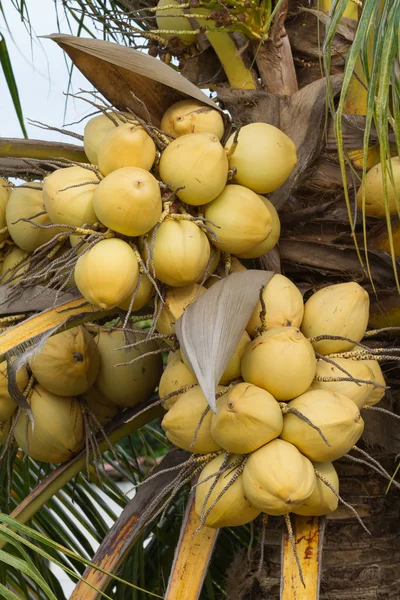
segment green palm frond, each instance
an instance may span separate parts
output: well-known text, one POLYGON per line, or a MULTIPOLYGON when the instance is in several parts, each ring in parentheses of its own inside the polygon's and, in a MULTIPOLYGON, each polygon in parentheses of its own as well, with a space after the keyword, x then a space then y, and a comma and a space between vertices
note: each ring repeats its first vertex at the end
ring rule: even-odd
POLYGON ((28 136, 24 122, 23 114, 17 85, 5 38, 0 33, 0 63, 8 88, 21 129, 24 136, 26 139, 28 136))

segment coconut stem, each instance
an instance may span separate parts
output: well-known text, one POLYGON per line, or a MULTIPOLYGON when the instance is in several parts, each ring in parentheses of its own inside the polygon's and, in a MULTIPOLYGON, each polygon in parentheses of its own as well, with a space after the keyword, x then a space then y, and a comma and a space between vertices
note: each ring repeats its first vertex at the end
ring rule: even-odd
POLYGON ((252 555, 255 531, 254 522, 253 520, 250 524, 250 537, 249 544, 247 550, 247 560, 250 566, 252 555))
POLYGON ((361 343, 350 338, 343 336, 337 336, 324 334, 324 335, 315 336, 307 339, 311 343, 328 340, 336 341, 345 341, 357 346, 358 346, 370 352, 370 348, 364 344, 361 343))
POLYGON ((288 533, 289 541, 290 541, 295 558, 298 569, 299 575, 300 580, 304 588, 306 587, 304 582, 303 573, 299 558, 297 551, 291 520, 288 513, 284 515, 284 517, 288 533))
POLYGON ((190 445, 190 449, 195 445, 199 431, 202 425, 205 418, 210 411, 211 410, 209 405, 207 405, 201 416, 194 432, 194 436, 192 441, 190 445))
POLYGON ((315 353, 317 358, 323 360, 328 363, 333 365, 339 370, 345 374, 349 377, 351 381, 353 381, 358 385, 360 385, 354 379, 350 372, 349 372, 338 364, 333 360, 329 358, 324 355, 317 353, 315 353))
POLYGON ((200 518, 200 525, 196 531, 197 534, 200 529, 205 523, 208 516, 223 496, 228 490, 235 482, 242 473, 244 468, 243 462, 242 465, 237 468, 228 483, 218 495, 214 501, 204 514, 203 513, 204 505, 206 505, 206 499, 203 505, 202 514, 200 518))
POLYGON ((364 405, 361 410, 371 410, 385 414, 389 415, 389 416, 398 420, 400 420, 400 415, 398 415, 386 409, 374 406, 366 405, 364 405))
POLYGON ((263 513, 261 521, 261 527, 260 550, 260 557, 257 572, 258 577, 260 577, 263 569, 264 560, 265 546, 266 534, 266 530, 268 522, 268 515, 264 513, 263 513))
POLYGON ((319 427, 313 424, 311 420, 306 417, 303 413, 292 407, 289 407, 285 402, 280 402, 279 405, 281 408, 283 414, 291 413, 295 415, 302 420, 308 425, 318 432, 321 437, 326 444, 330 447, 331 446, 327 439, 319 427))
POLYGON ((259 299, 261 307, 261 312, 260 310, 259 316, 261 324, 261 327, 257 328, 262 332, 263 332, 267 330, 266 314, 267 314, 265 301, 264 302, 263 294, 264 286, 261 286, 259 294, 259 299))
MULTIPOLYGON (((384 469, 382 465, 365 451, 355 445, 355 446, 351 449, 358 452, 367 458, 375 466, 384 477, 390 480, 392 480, 392 478, 388 472, 384 469)), ((393 484, 397 487, 400 488, 400 484, 393 480, 393 484)), ((350 457, 350 454, 346 456, 350 457)))

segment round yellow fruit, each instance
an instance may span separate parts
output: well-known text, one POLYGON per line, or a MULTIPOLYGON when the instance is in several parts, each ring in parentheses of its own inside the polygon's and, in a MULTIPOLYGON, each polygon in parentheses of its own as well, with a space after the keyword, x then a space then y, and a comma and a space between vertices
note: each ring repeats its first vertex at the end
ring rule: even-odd
POLYGON ((105 136, 118 126, 125 122, 125 119, 115 112, 112 111, 105 114, 104 113, 91 118, 87 122, 84 129, 84 150, 87 157, 92 164, 97 165, 98 163, 98 149, 105 136))
POLYGON ((210 221, 209 225, 219 240, 212 243, 224 252, 238 254, 249 251, 268 237, 271 231, 272 223, 271 214, 258 195, 247 188, 240 185, 227 185, 215 200, 205 206, 204 211, 205 217, 210 221))
MULTIPOLYGON (((262 297, 265 304, 265 312, 264 321, 267 329, 290 326, 299 328, 303 319, 304 309, 303 297, 299 289, 286 277, 280 274, 275 274, 264 288, 262 293, 262 297)), ((260 313, 262 309, 260 300, 256 306, 246 328, 247 332, 253 337, 258 334, 258 329, 262 325, 260 317, 260 313)))
POLYGON ((78 166, 73 166, 58 169, 45 178, 43 189, 43 196, 46 210, 52 222, 60 224, 66 224, 78 227, 82 227, 83 225, 95 223, 97 220, 93 205, 93 197, 99 180, 95 173, 88 169, 78 166))
POLYGON ((260 197, 269 211, 271 216, 271 231, 265 240, 248 251, 240 254, 239 257, 245 259, 250 259, 257 258, 266 254, 274 248, 278 242, 280 237, 281 227, 279 216, 273 204, 266 198, 260 195, 260 197))
POLYGON ((149 399, 157 386, 162 372, 162 361, 161 354, 153 354, 140 358, 142 354, 155 351, 159 348, 154 341, 146 342, 146 333, 138 329, 133 333, 125 333, 121 330, 108 331, 103 328, 95 339, 100 356, 100 367, 98 376, 95 382, 95 387, 110 401, 121 407, 127 407, 134 406, 149 399), (143 343, 131 348, 120 349, 128 344, 143 340, 143 343), (125 366, 115 366, 121 363, 128 363, 135 359, 139 359, 125 366))
POLYGON ((265 123, 252 123, 242 127, 239 132, 237 146, 233 152, 232 145, 236 134, 232 134, 225 147, 228 153, 230 169, 237 168, 235 179, 238 184, 245 186, 260 194, 272 192, 281 186, 291 174, 297 163, 296 147, 292 140, 278 128, 265 123))
POLYGON ((241 454, 248 454, 279 436, 283 427, 283 420, 281 408, 273 396, 266 391, 253 385, 245 383, 239 383, 216 401, 217 413, 212 415, 211 426, 211 433, 215 441, 223 448, 229 452, 241 454))
POLYGON ((31 254, 17 247, 13 247, 10 252, 6 255, 2 265, 1 274, 4 278, 4 282, 13 285, 17 284, 22 279, 24 274, 29 270, 29 263, 21 266, 31 254))
MULTIPOLYGON (((361 341, 366 331, 369 318, 369 308, 370 304, 368 293, 356 282, 345 283, 327 286, 314 293, 305 304, 304 316, 301 328, 304 335, 308 338, 324 335, 346 337, 357 342, 361 341)), ((344 340, 328 340, 313 342, 315 351, 324 355, 351 350, 355 344, 344 340)))
POLYGON ((169 286, 179 287, 194 283, 203 276, 210 257, 210 244, 206 235, 194 222, 186 220, 177 220, 166 218, 156 231, 153 253, 153 261, 156 277, 169 286))
POLYGON ((17 443, 24 452, 28 451, 28 455, 35 460, 47 463, 62 463, 68 460, 84 447, 85 439, 83 418, 81 408, 77 400, 71 397, 62 397, 55 395, 36 384, 30 400, 30 404, 34 419, 34 431, 29 424, 28 433, 28 449, 26 442, 26 416, 23 411, 18 419, 14 432, 17 443))
POLYGON ((220 194, 226 185, 228 174, 228 160, 217 136, 209 133, 196 133, 182 136, 171 142, 163 152, 160 160, 159 169, 161 180, 173 190, 184 187, 175 193, 179 199, 188 204, 198 206, 212 201, 220 194))
MULTIPOLYGON (((373 382, 374 378, 372 371, 366 363, 368 361, 354 361, 350 359, 340 358, 334 358, 331 363, 321 359, 317 359, 317 365, 316 376, 326 379, 349 378, 341 369, 341 368, 348 372, 353 378, 373 382)), ((349 398, 361 409, 367 401, 372 391, 379 388, 375 388, 372 384, 364 383, 357 383, 349 381, 320 381, 315 379, 309 389, 318 390, 329 390, 345 396, 349 398)))
MULTIPOLYGON (((362 361, 370 370, 372 374, 373 381, 383 386, 386 386, 386 382, 381 369, 379 362, 375 360, 368 360, 366 361, 362 361)), ((370 386, 370 392, 366 400, 366 405, 372 406, 380 402, 380 400, 385 396, 385 391, 382 387, 370 386)))
POLYGON ((124 235, 134 237, 145 234, 156 225, 161 215, 162 205, 159 185, 154 176, 144 169, 137 167, 125 167, 112 172, 100 182, 94 194, 93 203, 95 214, 100 222, 110 229, 124 235))
MULTIPOLYGON (((16 403, 12 399, 8 390, 8 384, 7 365, 6 361, 0 362, 0 422, 7 421, 15 411, 17 407, 16 403)), ((29 376, 26 367, 21 367, 16 374, 16 380, 17 386, 22 393, 29 382, 29 376)))
POLYGON ((160 35, 165 38, 168 39, 176 37, 183 42, 195 42, 196 38, 196 35, 184 33, 186 31, 193 31, 188 18, 183 16, 185 11, 180 7, 180 3, 176 0, 159 0, 157 5, 156 18, 157 28, 162 31, 160 35), (164 6, 168 6, 168 8, 161 10, 164 6))
POLYGON ((92 336, 84 327, 78 326, 57 334, 49 338, 39 352, 30 360, 30 367, 33 374, 40 385, 49 391, 60 396, 76 396, 84 393, 92 386, 98 374, 99 368, 99 357, 97 347, 92 336))
POLYGON ((110 401, 94 387, 92 387, 81 396, 81 397, 86 404, 89 410, 89 414, 95 427, 98 428, 98 424, 105 426, 117 413, 119 409, 117 405, 110 401))
MULTIPOLYGON (((4 229, 7 225, 6 218, 6 209, 9 198, 11 191, 11 184, 5 179, 0 177, 0 229, 4 229)), ((8 232, 0 234, 0 242, 7 238, 8 232)))
POLYGON ((135 293, 135 296, 133 304, 131 308, 131 312, 136 312, 149 303, 155 292, 154 286, 150 280, 146 275, 142 274, 138 288, 136 285, 135 291, 119 304, 118 307, 128 312, 130 306, 133 293, 135 293))
POLYGON ((281 328, 274 328, 264 332, 248 345, 242 359, 241 368, 242 377, 247 382, 260 387, 268 391, 278 400, 290 400, 305 392, 311 384, 314 378, 316 370, 316 360, 314 351, 310 343, 296 327, 283 327, 281 328))
POLYGON ((166 132, 178 137, 189 134, 198 133, 210 133, 216 136, 220 141, 224 133, 224 123, 221 113, 217 110, 196 100, 192 99, 177 102, 170 107, 163 116, 161 122, 161 129, 166 132))
POLYGON ((50 240, 62 230, 55 227, 44 229, 36 227, 32 224, 19 219, 31 219, 33 224, 42 225, 48 225, 52 222, 46 211, 41 183, 31 182, 28 187, 20 186, 13 189, 10 195, 6 210, 6 216, 7 226, 11 237, 17 246, 25 251, 32 252, 50 240), (39 216, 34 216, 45 212, 39 216))
POLYGON ((91 303, 104 309, 113 308, 130 295, 136 287, 139 276, 139 269, 136 256, 132 248, 125 241, 115 238, 110 238, 99 242, 79 257, 75 267, 74 275, 76 284, 82 295, 91 303))
MULTIPOLYGON (((293 509, 294 514, 305 516, 321 516, 329 514, 333 512, 337 509, 339 500, 333 491, 317 476, 317 480, 316 485, 312 494, 303 504, 293 509)), ((323 476, 339 494, 339 479, 336 470, 331 462, 326 462, 322 463, 313 463, 315 470, 323 476)))
MULTIPOLYGON (((382 166, 381 162, 369 170, 365 178, 364 182, 360 187, 357 194, 357 202, 359 207, 362 208, 362 200, 363 188, 365 195, 365 214, 371 217, 384 218, 386 214, 384 192, 382 166)), ((397 204, 400 194, 400 158, 396 156, 387 161, 386 166, 386 175, 385 173, 388 199, 388 209, 390 215, 397 215, 400 205, 397 204), (389 171, 391 165, 393 177, 393 184, 389 171)))
POLYGON ((156 148, 154 142, 144 129, 140 125, 132 123, 126 123, 110 131, 103 139, 98 150, 98 163, 100 171, 104 176, 116 170, 126 167, 138 167, 150 171, 155 160, 156 156, 156 148))
POLYGON ((291 444, 280 439, 275 439, 257 450, 250 455, 243 471, 243 484, 245 495, 253 505, 269 515, 283 515, 291 512, 295 507, 300 505, 312 495, 316 485, 316 478, 312 463, 291 444))
POLYGON ((195 453, 208 453, 220 450, 220 447, 213 438, 211 434, 211 418, 213 413, 210 409, 203 420, 195 438, 195 433, 201 418, 208 405, 206 398, 198 386, 180 395, 177 400, 165 415, 160 425, 164 430, 168 439, 175 445, 180 448, 195 453))
POLYGON ((357 406, 352 400, 340 394, 324 390, 313 390, 305 393, 288 403, 288 409, 295 409, 304 415, 312 424, 320 429, 329 444, 326 443, 318 431, 309 425, 296 414, 289 412, 284 415, 281 438, 293 444, 306 456, 311 460, 317 462, 324 462, 336 460, 346 454, 358 441, 364 431, 364 423, 357 406))
POLYGON ((198 297, 206 291, 205 289, 196 284, 189 284, 189 285, 177 288, 167 288, 163 307, 158 317, 156 326, 159 333, 164 335, 173 334, 175 331, 174 327, 177 320, 183 313, 186 308, 198 297))
MULTIPOLYGON (((242 475, 240 474, 216 502, 218 497, 223 491, 234 475, 235 471, 234 467, 218 476, 218 473, 222 466, 224 461, 224 454, 215 458, 205 466, 200 475, 196 489, 195 506, 195 510, 198 517, 207 514, 204 524, 208 527, 216 528, 238 526, 251 522, 259 515, 261 511, 251 504, 247 498, 244 492, 242 475), (214 486, 216 477, 218 482, 214 486)), ((235 455, 231 455, 228 460, 228 464, 234 464, 239 457, 235 455)))
MULTIPOLYGON (((159 383, 159 394, 160 398, 163 398, 171 393, 176 391, 184 386, 198 383, 197 382, 197 378, 185 364, 182 359, 180 351, 178 350, 169 354, 168 361, 159 383)), ((180 395, 174 395, 165 402, 164 407, 168 410, 173 406, 180 395)))

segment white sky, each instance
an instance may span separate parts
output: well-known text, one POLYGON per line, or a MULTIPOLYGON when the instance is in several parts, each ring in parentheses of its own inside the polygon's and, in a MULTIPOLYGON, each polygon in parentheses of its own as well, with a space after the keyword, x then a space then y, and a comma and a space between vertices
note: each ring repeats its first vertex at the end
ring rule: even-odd
MULTIPOLYGON (((64 140, 74 143, 73 138, 67 138, 58 133, 41 130, 28 124, 26 119, 31 118, 60 128, 64 123, 65 97, 62 93, 67 91, 68 79, 68 69, 63 51, 52 40, 36 39, 31 43, 29 34, 10 0, 1 1, 12 34, 11 38, 0 13, 0 31, 6 40, 13 67, 29 137, 33 139, 64 140)), ((37 36, 58 33, 54 0, 26 0, 33 30, 37 36)), ((0 66, 0 137, 23 137, 6 84, 3 73, 0 66)), ((69 98, 65 122, 75 121, 90 112, 85 103, 69 98)), ((93 86, 74 68, 72 82, 72 91, 77 91, 81 88, 92 90, 93 86)), ((56 1, 59 9, 60 29, 62 33, 71 33, 59 0, 56 1)), ((83 133, 84 123, 67 129, 83 133)))

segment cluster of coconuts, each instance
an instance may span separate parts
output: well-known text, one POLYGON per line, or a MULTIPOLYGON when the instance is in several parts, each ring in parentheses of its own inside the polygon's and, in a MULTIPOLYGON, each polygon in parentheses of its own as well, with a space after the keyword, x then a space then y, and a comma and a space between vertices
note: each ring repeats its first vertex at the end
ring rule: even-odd
POLYGON ((354 282, 327 286, 314 293, 304 305, 302 294, 294 284, 283 275, 275 274, 264 288, 259 302, 217 388, 216 414, 211 411, 183 352, 179 350, 171 354, 160 381, 159 397, 167 397, 164 406, 167 411, 162 422, 167 438, 178 447, 203 456, 206 463, 196 488, 196 511, 210 527, 234 526, 249 522, 261 512, 271 515, 297 514, 318 516, 333 512, 338 506, 339 481, 332 462, 347 454, 363 434, 364 424, 360 411, 363 407, 378 404, 385 392, 385 382, 378 360, 362 360, 363 352, 357 352, 357 343, 361 341, 366 331, 369 317, 369 296, 363 288, 354 282))
POLYGON ((88 437, 88 428, 95 430, 107 424, 119 410, 136 405, 148 399, 156 388, 162 371, 162 360, 159 354, 142 355, 155 349, 154 342, 145 340, 145 333, 138 329, 128 335, 121 329, 103 327, 93 334, 83 326, 77 326, 50 337, 32 356, 28 365, 19 369, 16 374, 16 382, 21 392, 27 391, 26 396, 34 417, 34 428, 27 426, 25 413, 17 410, 17 406, 9 393, 6 361, 0 364, 0 444, 15 443, 34 460, 53 463, 63 463, 83 448, 88 437), (144 341, 129 348, 130 343, 144 341), (129 364, 115 368, 118 363, 129 364))

